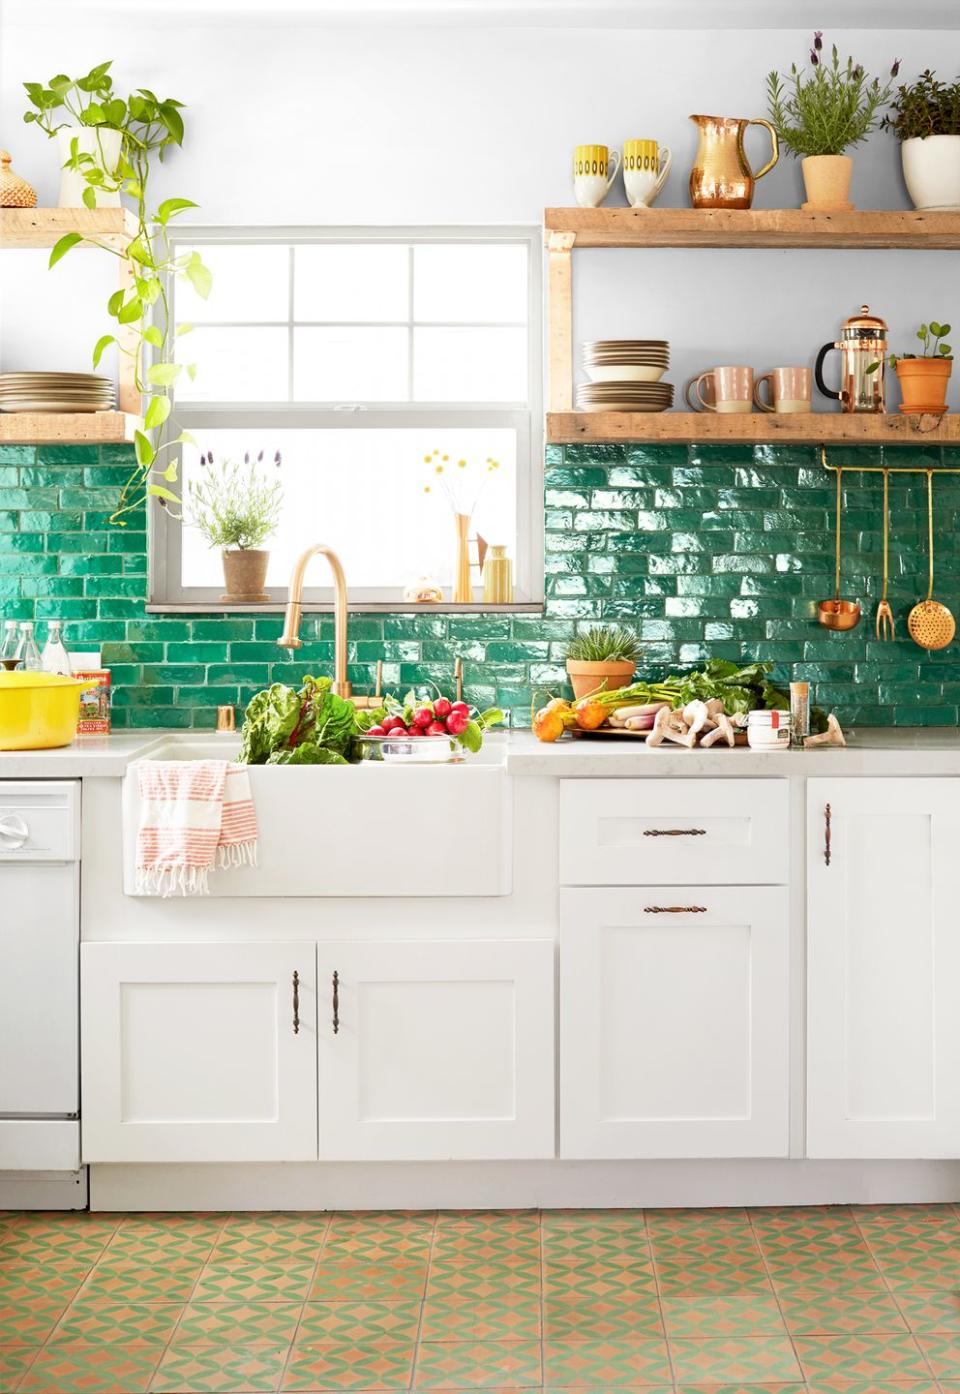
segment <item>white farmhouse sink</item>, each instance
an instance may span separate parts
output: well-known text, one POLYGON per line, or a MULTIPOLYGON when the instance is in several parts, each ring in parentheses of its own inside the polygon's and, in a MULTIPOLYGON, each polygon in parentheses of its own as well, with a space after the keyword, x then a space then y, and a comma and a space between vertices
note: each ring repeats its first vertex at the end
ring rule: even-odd
MULTIPOLYGON (((489 739, 483 751, 458 763, 410 767, 371 762, 347 766, 251 767, 250 779, 260 832, 258 866, 214 870, 209 877, 212 897, 330 897, 497 896, 511 893, 512 785, 503 765, 503 745, 489 739)), ((150 753, 148 760, 234 759, 240 744, 235 738, 172 737, 150 753)), ((134 896, 136 839, 140 810, 137 770, 140 762, 133 762, 125 775, 123 796, 124 890, 134 896)))

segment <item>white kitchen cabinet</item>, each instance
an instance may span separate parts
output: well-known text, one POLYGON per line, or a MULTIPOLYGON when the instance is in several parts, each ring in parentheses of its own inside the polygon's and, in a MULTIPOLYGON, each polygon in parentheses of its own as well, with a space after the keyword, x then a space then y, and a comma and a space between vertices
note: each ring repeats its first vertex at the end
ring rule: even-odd
POLYGON ((321 1159, 369 1160, 513 1159, 553 1157, 555 1149, 554 1074, 554 944, 550 940, 450 941, 322 943, 318 956, 320 1141, 321 1159))
POLYGON ((82 1153, 84 1162, 232 1162, 312 1160, 317 1156, 315 944, 311 943, 264 943, 87 943, 81 949, 82 1015, 82 1153))
POLYGON ((807 1152, 811 1157, 830 1158, 960 1158, 960 784, 957 778, 856 778, 810 779, 807 789, 808 1094, 807 1101, 807 1152))
POLYGON ((634 889, 566 889, 561 892, 560 1079, 560 1151, 563 1158, 783 1157, 788 1152, 788 1026, 789 986, 787 892, 779 887, 675 886, 634 889))

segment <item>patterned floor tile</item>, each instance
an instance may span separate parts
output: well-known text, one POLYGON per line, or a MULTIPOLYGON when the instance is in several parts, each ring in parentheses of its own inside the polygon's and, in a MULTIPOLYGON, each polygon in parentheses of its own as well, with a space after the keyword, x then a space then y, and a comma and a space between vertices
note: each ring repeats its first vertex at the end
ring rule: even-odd
POLYGON ((113 1236, 112 1232, 104 1230, 89 1232, 57 1228, 41 1229, 16 1226, 0 1237, 0 1262, 5 1264, 15 1259, 20 1259, 41 1267, 60 1258, 67 1258, 75 1263, 92 1265, 100 1258, 113 1236))
POLYGON ((701 1338, 732 1335, 787 1335, 778 1303, 772 1292, 748 1293, 705 1295, 690 1293, 665 1295, 662 1300, 663 1316, 668 1338, 701 1338))
POLYGON ((647 1226, 651 1234, 674 1230, 684 1230, 691 1233, 707 1233, 719 1230, 750 1230, 750 1217, 748 1212, 741 1208, 712 1208, 694 1209, 674 1208, 650 1210, 646 1212, 647 1226))
POLYGON ((863 1380, 892 1380, 903 1379, 930 1380, 930 1371, 913 1337, 908 1334, 896 1335, 870 1335, 852 1334, 839 1337, 795 1337, 795 1344, 805 1378, 811 1383, 840 1379, 863 1380))
POLYGON ((419 1348, 413 1389, 418 1390, 455 1389, 460 1390, 503 1388, 518 1389, 538 1389, 541 1384, 541 1356, 540 1343, 535 1341, 469 1342, 422 1343, 419 1348))
POLYGON ((868 1252, 857 1250, 841 1250, 832 1254, 810 1252, 800 1248, 780 1254, 765 1253, 764 1262, 774 1286, 813 1287, 823 1283, 865 1287, 882 1285, 883 1281, 876 1263, 868 1252))
POLYGON ((448 1300, 427 1298, 423 1306, 421 1339, 425 1341, 481 1341, 493 1343, 517 1339, 538 1340, 541 1333, 541 1304, 539 1296, 535 1294, 514 1296, 506 1299, 464 1303, 458 1299, 448 1300))
POLYGON ((939 1394, 947 1388, 945 1383, 935 1384, 929 1377, 924 1380, 909 1380, 855 1381, 840 1379, 828 1382, 818 1380, 813 1383, 803 1386, 804 1394, 939 1394))
POLYGON ((217 1391, 221 1394, 269 1394, 276 1390, 287 1359, 288 1345, 246 1347, 239 1345, 225 1347, 207 1345, 170 1347, 165 1354, 151 1386, 152 1394, 202 1394, 206 1391, 217 1391))
POLYGON ((36 1359, 21 1379, 18 1389, 26 1394, 99 1394, 145 1394, 162 1355, 163 1345, 132 1351, 87 1343, 71 1345, 63 1344, 49 1345, 38 1354, 36 1359))
POLYGON ((38 1346, 44 1342, 59 1320, 67 1305, 66 1299, 43 1297, 26 1299, 22 1301, 9 1300, 0 1295, 0 1345, 12 1344, 38 1346))
POLYGON ((651 1252, 649 1240, 645 1232, 632 1230, 601 1230, 591 1231, 560 1230, 543 1233, 542 1238, 542 1250, 544 1259, 550 1262, 579 1262, 588 1257, 610 1262, 621 1261, 625 1255, 628 1260, 648 1260, 651 1252))
POLYGON ((24 1346, 8 1346, 0 1345, 0 1390, 7 1391, 14 1389, 18 1381, 34 1360, 38 1352, 36 1348, 24 1346))
POLYGON ((594 1340, 627 1341, 642 1336, 663 1337, 663 1329, 659 1300, 654 1292, 607 1299, 588 1299, 558 1304, 548 1297, 544 1301, 545 1336, 551 1341, 594 1340))
POLYGON ((416 1341, 421 1311, 419 1302, 400 1301, 393 1302, 342 1301, 309 1304, 304 1308, 297 1335, 297 1343, 361 1343, 368 1340, 416 1341))
POLYGON ((202 1262, 170 1259, 166 1264, 143 1265, 133 1260, 123 1260, 109 1266, 98 1265, 91 1272, 77 1295, 82 1302, 92 1299, 108 1299, 114 1302, 187 1302, 203 1269, 202 1262))
POLYGON ((523 1232, 539 1230, 541 1221, 540 1212, 528 1209, 520 1210, 471 1210, 439 1211, 436 1217, 436 1227, 438 1232, 453 1230, 495 1230, 499 1232, 523 1232))
POLYGON ((191 1238, 203 1238, 216 1235, 229 1217, 221 1212, 141 1212, 117 1217, 117 1231, 124 1234, 139 1234, 155 1238, 161 1231, 173 1236, 181 1236, 191 1238))
POLYGON ((960 1379, 960 1334, 949 1335, 926 1335, 918 1337, 918 1342, 934 1373, 938 1377, 960 1379))
POLYGON ((443 1263, 460 1261, 472 1261, 512 1266, 539 1262, 541 1251, 541 1240, 538 1232, 501 1234, 453 1230, 435 1235, 431 1251, 434 1261, 443 1263))
POLYGON ((357 1232, 365 1231, 381 1233, 396 1229, 417 1231, 433 1229, 437 1221, 436 1213, 429 1211, 341 1211, 330 1215, 330 1233, 357 1232))
POLYGON ((414 1300, 422 1297, 427 1275, 427 1260, 401 1258, 378 1264, 347 1256, 329 1260, 322 1256, 309 1292, 309 1301, 363 1300, 414 1300))
POLYGON ((928 1290, 913 1291, 897 1289, 896 1301, 910 1329, 917 1333, 960 1332, 960 1281, 957 1290, 932 1291, 928 1290))
POLYGON ((806 1386, 798 1382, 780 1383, 748 1383, 736 1382, 734 1383, 707 1383, 695 1384, 685 1383, 677 1387, 677 1394, 807 1394, 806 1386))
POLYGON ((304 1301, 314 1272, 314 1263, 308 1259, 294 1259, 272 1262, 224 1259, 217 1262, 212 1261, 200 1272, 193 1295, 195 1302, 219 1299, 253 1302, 262 1301, 304 1301))
POLYGON ((927 1223, 952 1223, 958 1219, 957 1208, 949 1204, 933 1203, 927 1204, 864 1206, 850 1206, 851 1213, 861 1226, 901 1227, 927 1223))
POLYGON ((62 1299, 64 1306, 79 1289, 91 1271, 91 1264, 85 1261, 78 1262, 71 1259, 59 1259, 39 1265, 27 1259, 14 1258, 0 1263, 0 1302, 10 1301, 22 1303, 35 1299, 62 1299))
POLYGON ((200 1266, 210 1257, 214 1249, 215 1236, 212 1232, 206 1235, 180 1234, 162 1228, 153 1233, 146 1231, 129 1231, 121 1229, 112 1238, 97 1260, 99 1267, 111 1267, 119 1263, 135 1262, 143 1266, 168 1265, 174 1260, 182 1264, 190 1262, 200 1266))
POLYGON ((759 1232, 784 1226, 803 1233, 814 1227, 825 1227, 833 1225, 847 1226, 854 1220, 854 1211, 852 1207, 844 1205, 828 1206, 768 1207, 753 1208, 748 1211, 752 1225, 759 1232))
POLYGON ((294 1347, 280 1387, 284 1390, 347 1390, 380 1391, 407 1390, 410 1386, 414 1354, 413 1342, 382 1342, 375 1343, 320 1343, 294 1347))
POLYGON ((628 1341, 604 1340, 546 1341, 544 1347, 545 1383, 556 1386, 614 1388, 645 1383, 657 1383, 672 1378, 665 1340, 648 1337, 639 1337, 628 1341))
POLYGON ((324 1248, 323 1236, 287 1234, 269 1234, 224 1230, 220 1235, 212 1249, 206 1254, 211 1263, 238 1261, 283 1262, 300 1260, 315 1263, 324 1248))
POLYGON ((300 1302, 266 1302, 216 1301, 191 1303, 185 1310, 173 1336, 174 1346, 186 1345, 225 1344, 252 1349, 259 1347, 291 1343, 296 1332, 301 1310, 300 1302))
POLYGON ((184 1308, 178 1303, 88 1303, 76 1302, 68 1308, 50 1336, 50 1342, 89 1343, 118 1346, 131 1350, 168 1342, 184 1308))
POLYGON ((800 1288, 780 1293, 779 1298, 788 1330, 794 1335, 822 1335, 852 1333, 889 1333, 904 1332, 906 1325, 897 1305, 887 1291, 848 1287, 827 1293, 821 1288, 814 1287, 807 1289, 800 1288))
POLYGON ((545 1210, 541 1216, 541 1227, 544 1233, 572 1230, 583 1232, 602 1231, 627 1231, 641 1233, 646 1232, 646 1220, 645 1211, 633 1209, 567 1210, 545 1210))
POLYGON ((426 1282, 426 1300, 459 1300, 466 1303, 484 1300, 498 1300, 508 1295, 523 1296, 539 1295, 541 1288, 541 1271, 539 1265, 505 1267, 500 1265, 443 1264, 432 1262, 426 1282))
POLYGON ((746 1336, 693 1339, 682 1338, 671 1340, 670 1349, 677 1381, 728 1383, 738 1381, 748 1384, 800 1381, 802 1377, 790 1340, 785 1336, 746 1336))
POLYGON ((386 1263, 398 1258, 409 1260, 426 1261, 431 1249, 432 1232, 428 1231, 399 1231, 371 1232, 339 1234, 330 1231, 322 1250, 325 1260, 350 1257, 374 1263, 386 1263))

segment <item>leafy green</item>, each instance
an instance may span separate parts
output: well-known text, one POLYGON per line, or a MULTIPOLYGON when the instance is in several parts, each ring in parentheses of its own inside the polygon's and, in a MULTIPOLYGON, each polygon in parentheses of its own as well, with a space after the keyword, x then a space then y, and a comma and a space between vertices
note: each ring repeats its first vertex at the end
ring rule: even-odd
POLYGON ((240 762, 250 764, 331 764, 346 763, 356 726, 353 704, 331 692, 331 679, 307 677, 299 690, 277 683, 255 695, 248 705, 241 734, 240 762))

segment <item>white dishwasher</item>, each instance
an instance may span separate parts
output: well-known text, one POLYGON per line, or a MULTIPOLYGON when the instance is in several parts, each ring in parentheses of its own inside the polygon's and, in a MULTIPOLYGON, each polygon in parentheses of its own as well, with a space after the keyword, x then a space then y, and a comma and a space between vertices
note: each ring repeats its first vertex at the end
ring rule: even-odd
POLYGON ((80 781, 0 780, 0 1183, 21 1175, 77 1173, 80 1165, 79 1139, 78 992, 80 838, 80 781))

